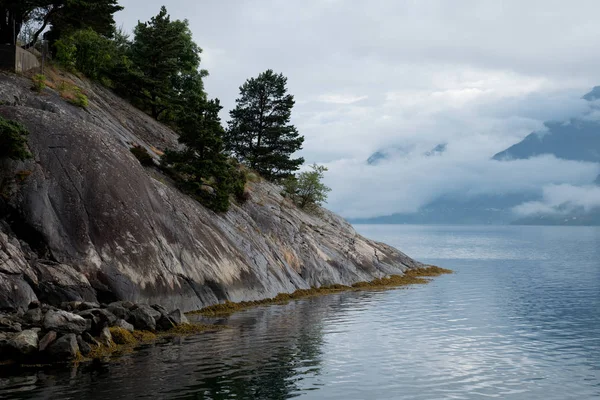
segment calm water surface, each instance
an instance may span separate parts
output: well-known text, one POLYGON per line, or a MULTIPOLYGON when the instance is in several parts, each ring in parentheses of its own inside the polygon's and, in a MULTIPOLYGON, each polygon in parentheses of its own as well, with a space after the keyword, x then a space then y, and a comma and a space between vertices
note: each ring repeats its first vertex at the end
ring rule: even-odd
POLYGON ((357 226, 361 233, 391 244, 417 259, 456 270, 456 274, 439 278, 428 285, 382 292, 348 293, 298 301, 287 305, 256 308, 218 321, 232 328, 150 347, 111 363, 60 370, 32 371, 0 370, 0 398, 77 399, 181 398, 186 399, 282 399, 296 397, 307 399, 600 399, 600 228, 516 227, 372 226, 357 226))

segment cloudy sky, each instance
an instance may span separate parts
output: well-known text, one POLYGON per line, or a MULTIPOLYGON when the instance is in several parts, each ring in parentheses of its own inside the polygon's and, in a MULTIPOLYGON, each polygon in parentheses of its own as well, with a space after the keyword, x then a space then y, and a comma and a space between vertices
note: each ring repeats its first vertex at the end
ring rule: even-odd
MULTIPOLYGON (((293 121, 307 139, 302 154, 308 162, 325 163, 329 168, 327 183, 333 188, 328 206, 346 217, 365 217, 415 211, 443 193, 503 193, 537 189, 548 198, 561 187, 563 192, 590 183, 600 171, 597 165, 563 161, 549 157, 510 163, 490 162, 490 157, 524 138, 530 132, 542 129, 544 120, 560 120, 585 113, 589 105, 579 98, 600 82, 600 2, 593 0, 554 1, 446 0, 250 0, 120 0, 126 10, 117 15, 117 21, 130 31, 138 20, 147 20, 165 4, 173 18, 188 19, 196 42, 204 49, 202 66, 211 72, 205 83, 209 96, 220 98, 227 111, 233 107, 239 86, 248 78, 270 68, 287 76, 289 90, 297 100, 293 121), (408 149, 406 154, 373 167, 364 161, 378 149, 408 149), (447 143, 447 152, 438 157, 423 157, 423 153, 442 143, 447 143)), ((592 191, 589 202, 600 201, 600 193, 592 191)))

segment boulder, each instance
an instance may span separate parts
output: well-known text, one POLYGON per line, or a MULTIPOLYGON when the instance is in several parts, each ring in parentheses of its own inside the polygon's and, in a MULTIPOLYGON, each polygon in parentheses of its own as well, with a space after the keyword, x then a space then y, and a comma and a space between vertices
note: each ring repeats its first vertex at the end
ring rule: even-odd
POLYGON ((176 325, 189 324, 189 321, 186 316, 180 309, 177 309, 168 314, 170 318, 176 325))
POLYGON ((134 311, 138 309, 141 309, 154 318, 155 320, 160 318, 162 313, 158 311, 152 307, 146 304, 141 304, 134 306, 130 311, 134 311))
POLYGON ((50 331, 40 340, 39 345, 39 351, 41 352, 45 351, 48 347, 50 345, 57 339, 57 333, 54 331, 50 331))
POLYGON ((116 327, 124 329, 130 332, 133 332, 134 330, 134 326, 131 324, 122 319, 118 319, 113 326, 116 327))
POLYGON ((40 325, 43 319, 43 314, 41 309, 39 308, 32 308, 34 309, 29 309, 25 314, 23 318, 25 322, 30 324, 33 325, 40 325))
POLYGON ((128 319, 130 313, 129 309, 119 305, 114 305, 112 304, 108 306, 107 310, 117 317, 121 319, 126 320, 128 319))
POLYGON ((112 346, 113 344, 112 335, 108 327, 105 327, 101 332, 99 336, 99 341, 102 345, 107 346, 112 346))
MULTIPOLYGON (((137 308, 132 311, 127 321, 133 325, 135 329, 152 331, 156 331, 156 322, 152 314, 148 312, 146 308, 137 308)), ((160 317, 160 313, 158 313, 159 319, 160 317)))
POLYGON ((155 305, 151 305, 151 309, 152 308, 161 314, 168 314, 168 312, 166 308, 158 304, 153 304, 155 305))
POLYGON ((77 314, 84 318, 91 321, 91 330, 93 334, 97 335, 101 332, 103 328, 111 326, 117 321, 117 317, 109 311, 105 309, 98 308, 80 312, 77 314))
POLYGON ((166 314, 162 314, 160 318, 156 321, 156 328, 161 331, 167 331, 177 326, 171 318, 166 314))
POLYGON ((50 345, 47 350, 48 354, 56 361, 68 361, 74 359, 78 355, 79 349, 76 336, 73 332, 68 334, 66 334, 59 338, 50 345))
POLYGON ((37 332, 33 330, 26 330, 16 334, 9 342, 9 344, 12 348, 18 355, 22 355, 26 356, 31 355, 38 351, 38 345, 39 341, 37 332))
POLYGON ((82 337, 83 336, 77 336, 77 343, 80 351, 83 356, 87 356, 91 351, 92 350, 90 344, 87 343, 82 337))
POLYGON ((13 320, 13 319, 7 317, 4 317, 0 318, 0 332, 20 332, 22 331, 22 327, 20 323, 13 320))
POLYGON ((82 303, 81 301, 70 301, 66 302, 62 302, 59 307, 63 310, 68 311, 77 311, 79 307, 82 303))
POLYGON ((84 332, 81 336, 84 341, 90 345, 99 346, 100 344, 90 333, 86 332, 84 332))
POLYGON ((77 309, 79 311, 83 311, 100 308, 100 306, 98 303, 94 302, 83 302, 81 303, 80 303, 77 309))
POLYGON ((81 334, 88 328, 88 324, 84 318, 78 315, 66 311, 60 310, 55 311, 51 310, 46 313, 44 318, 43 325, 46 330, 53 330, 59 333, 70 333, 81 334))
POLYGON ((117 301, 119 302, 114 302, 109 304, 108 307, 109 308, 113 306, 120 307, 122 307, 128 310, 134 308, 136 305, 133 303, 129 301, 117 301))

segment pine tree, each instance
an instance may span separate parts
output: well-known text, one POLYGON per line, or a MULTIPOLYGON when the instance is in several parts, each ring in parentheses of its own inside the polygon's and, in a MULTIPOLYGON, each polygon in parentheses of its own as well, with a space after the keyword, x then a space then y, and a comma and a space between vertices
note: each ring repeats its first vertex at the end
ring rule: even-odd
POLYGON ((139 99, 155 119, 159 119, 165 112, 170 111, 181 89, 179 86, 187 77, 200 75, 200 79, 208 74, 205 70, 199 71, 201 49, 193 42, 187 19, 171 21, 166 9, 163 5, 159 14, 147 22, 138 24, 134 31, 134 40, 130 48, 131 61, 138 68, 141 88, 139 99))
POLYGON ((230 112, 231 119, 229 125, 226 140, 226 147, 233 155, 267 179, 274 180, 288 177, 303 164, 304 158, 291 158, 292 154, 301 149, 304 139, 290 122, 292 109, 295 103, 293 95, 287 94, 287 78, 280 74, 276 74, 270 69, 255 78, 248 79, 240 89, 241 97, 236 100, 236 108, 230 112))
POLYGON ((217 212, 223 212, 229 210, 231 194, 240 199, 244 192, 245 176, 231 163, 223 152, 223 140, 224 130, 220 122, 219 113, 222 108, 218 99, 212 100, 206 100, 203 91, 188 91, 185 95, 186 107, 179 109, 176 118, 179 135, 179 141, 185 148, 180 151, 168 150, 162 158, 162 166, 171 172, 180 185, 183 191, 193 196, 203 204, 217 212))

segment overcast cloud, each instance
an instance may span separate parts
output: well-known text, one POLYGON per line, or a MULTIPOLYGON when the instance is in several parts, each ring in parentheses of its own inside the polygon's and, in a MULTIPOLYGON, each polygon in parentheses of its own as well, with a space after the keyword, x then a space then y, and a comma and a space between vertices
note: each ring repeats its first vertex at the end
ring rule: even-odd
POLYGON ((219 97, 226 110, 232 109, 240 85, 248 78, 270 68, 289 77, 288 88, 297 100, 293 121, 307 139, 302 154, 308 162, 326 163, 330 169, 326 182, 333 188, 328 206, 348 217, 364 217, 416 210, 440 194, 451 192, 513 192, 525 189, 539 190, 550 185, 583 185, 591 182, 599 172, 598 165, 562 161, 550 157, 510 163, 491 162, 489 158, 535 130, 542 130, 544 120, 559 120, 587 113, 588 105, 579 98, 600 81, 600 25, 596 19, 600 12, 600 1, 591 1, 406 0, 380 0, 364 1, 342 0, 202 0, 120 0, 125 9, 116 19, 129 31, 138 20, 148 20, 165 3, 173 18, 188 19, 196 41, 204 50, 202 66, 211 72, 205 86, 211 97, 219 97), (412 149, 410 154, 372 167, 364 162, 374 151, 399 146, 412 149), (448 150, 441 156, 424 158, 421 154, 441 143, 448 143, 448 150))

